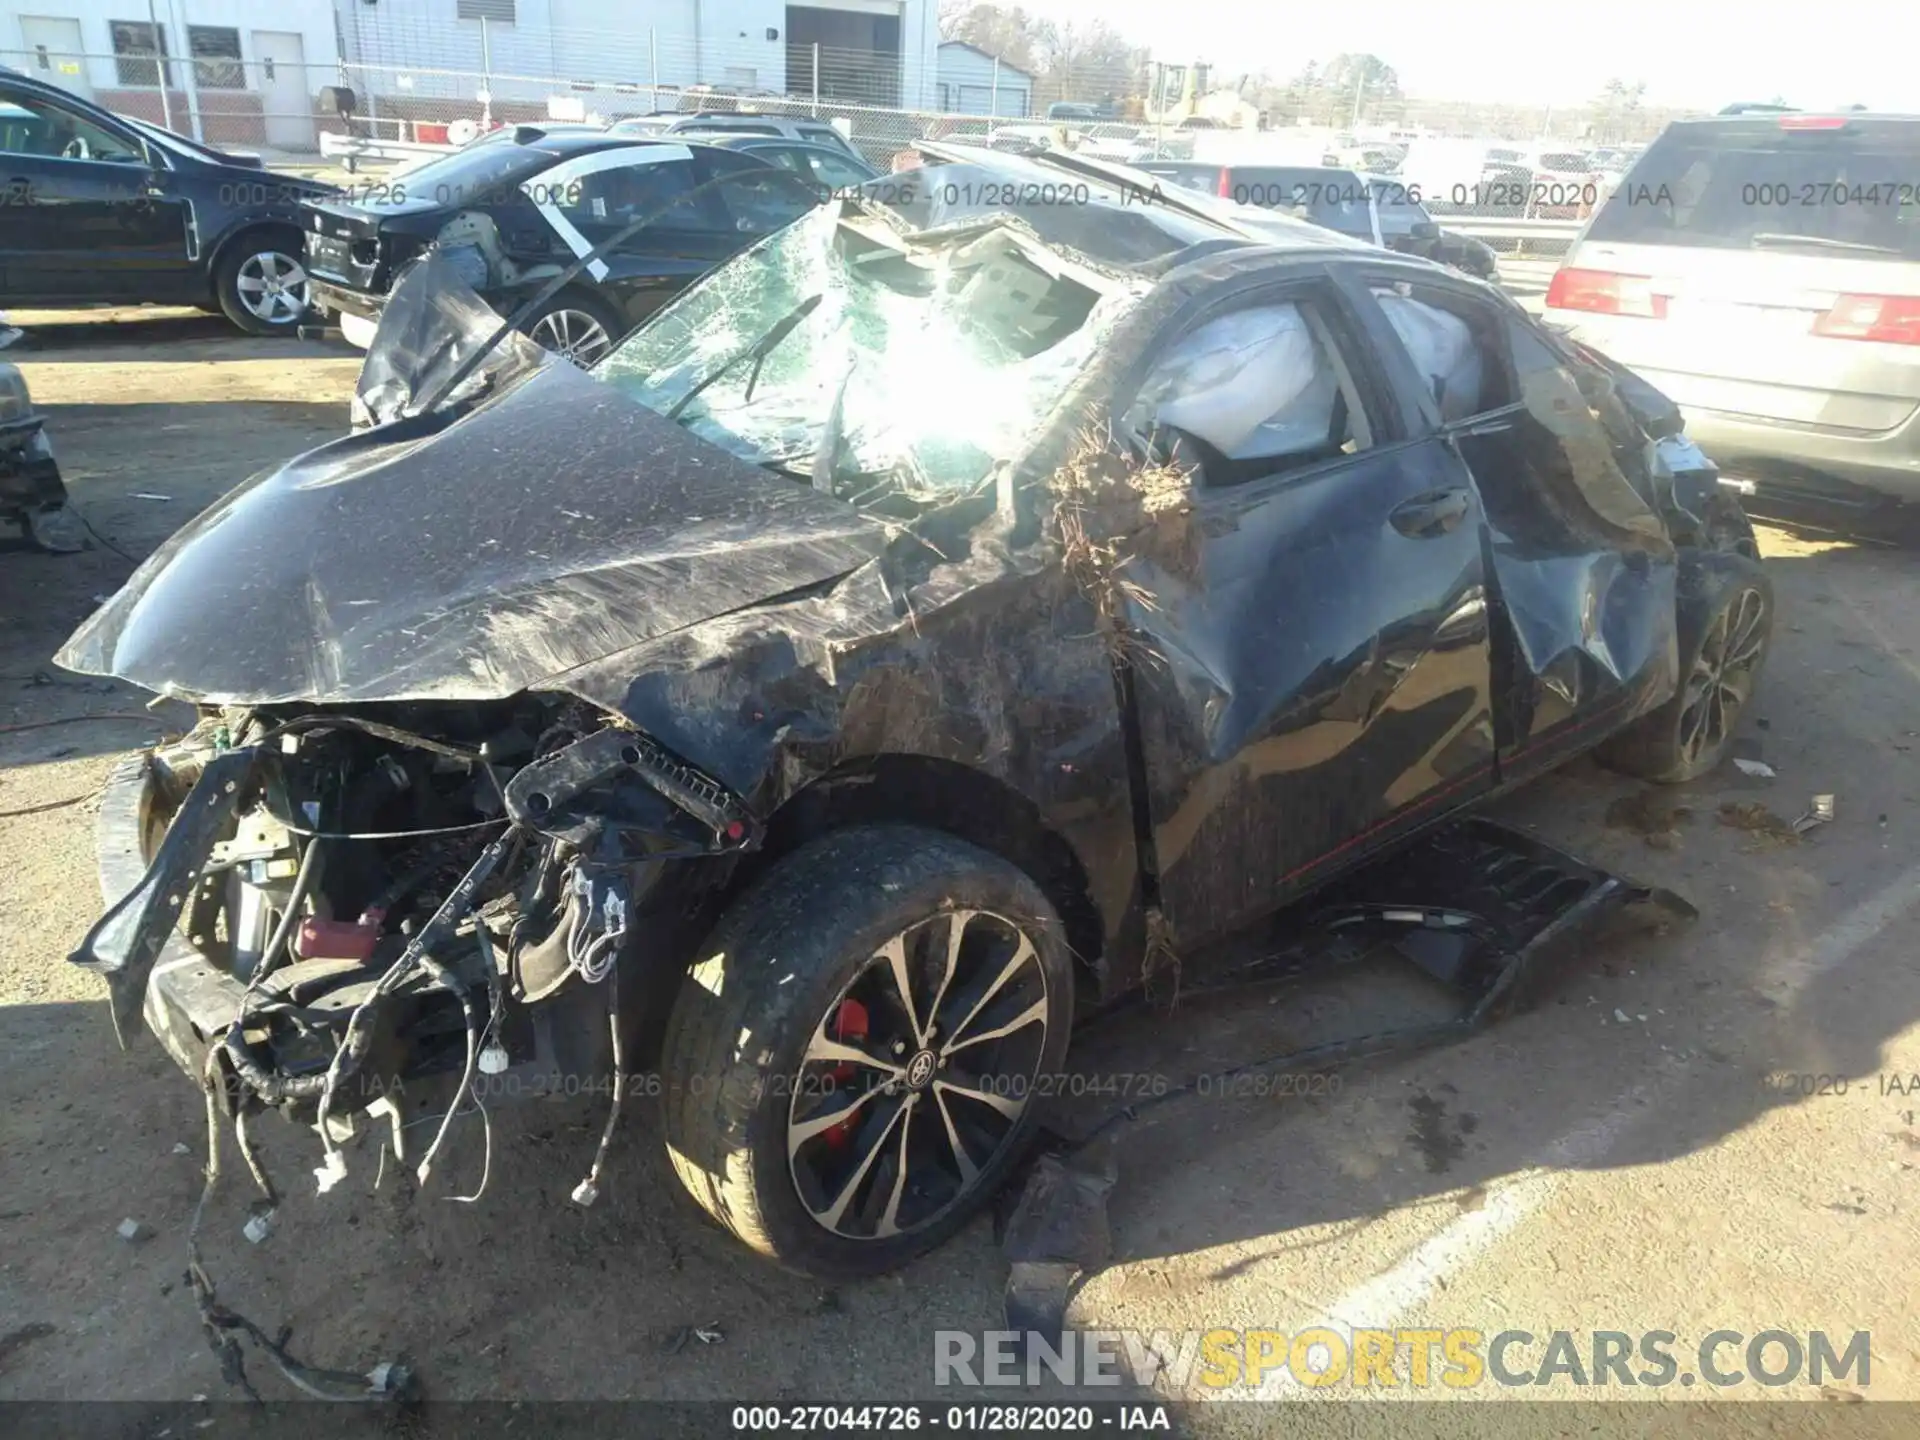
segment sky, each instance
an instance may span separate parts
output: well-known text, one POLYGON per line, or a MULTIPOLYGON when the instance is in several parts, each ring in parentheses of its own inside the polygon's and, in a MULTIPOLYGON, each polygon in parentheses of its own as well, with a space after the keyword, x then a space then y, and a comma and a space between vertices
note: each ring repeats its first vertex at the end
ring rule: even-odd
POLYGON ((1724 0, 1552 0, 1526 5, 1490 0, 1310 0, 1306 4, 1253 0, 1013 0, 1035 13, 1063 20, 1104 19, 1132 42, 1150 47, 1156 59, 1211 62, 1222 82, 1263 68, 1282 78, 1343 51, 1372 52, 1397 70, 1404 92, 1415 97, 1523 104, 1584 104, 1611 78, 1646 82, 1646 103, 1716 109, 1735 100, 1766 101, 1777 95, 1807 109, 1861 103, 1877 109, 1920 112, 1919 8, 1909 0, 1763 0, 1745 5, 1724 0))

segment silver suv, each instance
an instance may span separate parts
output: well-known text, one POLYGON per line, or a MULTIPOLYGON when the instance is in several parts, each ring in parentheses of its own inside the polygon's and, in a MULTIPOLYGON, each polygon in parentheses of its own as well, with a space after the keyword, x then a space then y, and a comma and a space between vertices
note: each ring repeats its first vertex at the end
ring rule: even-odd
POLYGON ((1920 500, 1920 117, 1790 112, 1675 122, 1642 156, 1578 237, 1547 292, 1545 319, 1642 374, 1684 408, 1687 432, 1731 474, 1787 490, 1844 495, 1854 486, 1902 501, 1920 500))

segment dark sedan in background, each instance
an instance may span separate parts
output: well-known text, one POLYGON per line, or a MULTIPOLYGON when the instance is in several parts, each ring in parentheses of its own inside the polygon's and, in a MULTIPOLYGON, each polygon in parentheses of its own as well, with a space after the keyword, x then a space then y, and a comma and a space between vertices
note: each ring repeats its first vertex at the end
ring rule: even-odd
POLYGON ((702 136, 702 142, 752 156, 760 162, 792 171, 821 192, 824 199, 879 178, 881 172, 866 161, 848 154, 844 148, 780 138, 730 134, 702 136))
POLYGON ((636 325, 709 269, 805 212, 821 198, 817 184, 749 155, 707 145, 525 126, 510 138, 465 149, 359 190, 352 199, 313 203, 306 212, 306 255, 318 307, 337 316, 345 338, 364 349, 370 342, 387 297, 404 268, 432 249, 455 259, 466 282, 504 316, 512 314, 567 269, 645 217, 653 217, 521 320, 536 342, 582 365, 592 365, 636 325))
POLYGON ((1417 189, 1392 178, 1337 167, 1292 165, 1243 165, 1149 160, 1138 163, 1137 168, 1162 180, 1260 208, 1285 210, 1320 226, 1392 250, 1429 259, 1485 280, 1496 278, 1497 256, 1491 248, 1473 237, 1444 231, 1421 201, 1417 189))
POLYGON ((338 193, 330 185, 264 170, 257 157, 231 155, 114 114, 51 85, 14 73, 0 71, 0 185, 6 223, 0 225, 0 302, 28 305, 153 302, 216 309, 253 334, 290 333, 308 313, 309 293, 301 261, 300 206, 306 200, 338 193))

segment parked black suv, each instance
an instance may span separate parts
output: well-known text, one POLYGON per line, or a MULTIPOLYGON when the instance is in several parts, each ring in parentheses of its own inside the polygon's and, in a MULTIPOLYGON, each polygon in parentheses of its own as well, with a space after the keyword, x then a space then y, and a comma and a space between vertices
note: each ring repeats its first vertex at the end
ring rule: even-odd
POLYGON ((648 215, 654 217, 523 319, 523 329, 540 344, 585 366, 594 363, 632 328, 707 270, 819 203, 819 186, 748 155, 674 139, 648 140, 595 131, 552 132, 525 126, 509 138, 463 149, 370 186, 351 200, 318 202, 308 207, 306 250, 317 306, 338 315, 342 334, 363 349, 370 344, 386 300, 402 270, 432 249, 455 259, 465 280, 502 315, 511 314, 572 264, 648 215))
POLYGON ((12 72, 0 75, 0 302, 35 305, 111 302, 155 302, 216 308, 243 329, 255 334, 290 333, 308 311, 309 294, 300 258, 300 203, 336 191, 318 181, 266 171, 257 158, 233 156, 114 114, 54 86, 12 72))

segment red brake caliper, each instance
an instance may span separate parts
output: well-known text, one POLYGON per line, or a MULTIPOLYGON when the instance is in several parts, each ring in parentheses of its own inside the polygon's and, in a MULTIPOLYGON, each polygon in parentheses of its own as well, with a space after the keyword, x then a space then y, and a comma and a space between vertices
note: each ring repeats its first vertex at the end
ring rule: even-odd
MULTIPOLYGON (((869 1035, 870 1018, 868 1010, 861 1002, 850 998, 842 1001, 832 1024, 833 1038, 843 1042, 856 1043, 865 1041, 869 1035)), ((856 1120, 852 1117, 823 1132, 823 1138, 835 1149, 844 1148, 850 1140, 856 1120)), ((845 1084, 855 1076, 857 1068, 852 1062, 842 1062, 828 1073, 835 1087, 845 1084)))

